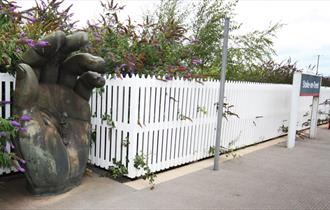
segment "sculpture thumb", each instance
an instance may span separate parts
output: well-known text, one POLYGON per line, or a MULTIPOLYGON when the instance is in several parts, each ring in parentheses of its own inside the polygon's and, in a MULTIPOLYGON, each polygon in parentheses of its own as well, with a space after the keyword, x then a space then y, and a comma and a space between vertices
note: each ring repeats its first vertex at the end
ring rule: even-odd
POLYGON ((17 66, 16 81, 16 85, 14 95, 14 102, 15 106, 27 108, 33 106, 35 102, 36 103, 38 96, 38 91, 39 83, 35 73, 32 68, 28 65, 22 63, 17 66))

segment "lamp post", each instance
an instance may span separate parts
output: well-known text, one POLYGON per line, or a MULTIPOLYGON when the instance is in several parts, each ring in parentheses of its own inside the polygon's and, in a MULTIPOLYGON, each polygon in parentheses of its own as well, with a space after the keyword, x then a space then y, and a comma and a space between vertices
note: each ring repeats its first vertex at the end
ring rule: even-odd
POLYGON ((217 121, 216 140, 215 148, 214 165, 214 170, 219 170, 219 165, 220 145, 221 133, 222 125, 223 111, 224 97, 225 83, 226 75, 227 59, 228 43, 229 23, 229 18, 225 18, 224 31, 224 37, 222 55, 221 77, 220 84, 218 107, 218 116, 217 121))
POLYGON ((316 75, 318 75, 319 62, 320 56, 321 55, 317 55, 317 62, 316 71, 316 75))

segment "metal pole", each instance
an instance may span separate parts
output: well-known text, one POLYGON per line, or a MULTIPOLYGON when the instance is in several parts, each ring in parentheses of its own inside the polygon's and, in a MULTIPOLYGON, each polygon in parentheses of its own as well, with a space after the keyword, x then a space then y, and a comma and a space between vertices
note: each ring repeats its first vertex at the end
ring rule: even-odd
POLYGON ((318 75, 319 63, 320 55, 318 55, 317 63, 316 74, 317 75, 318 75))
POLYGON ((228 43, 229 23, 229 18, 225 18, 224 31, 224 37, 222 55, 221 77, 220 84, 220 90, 218 102, 218 115, 217 120, 216 141, 215 149, 214 164, 214 170, 219 170, 219 165, 220 145, 221 132, 222 124, 223 113, 224 95, 225 85, 226 73, 227 59, 228 43))

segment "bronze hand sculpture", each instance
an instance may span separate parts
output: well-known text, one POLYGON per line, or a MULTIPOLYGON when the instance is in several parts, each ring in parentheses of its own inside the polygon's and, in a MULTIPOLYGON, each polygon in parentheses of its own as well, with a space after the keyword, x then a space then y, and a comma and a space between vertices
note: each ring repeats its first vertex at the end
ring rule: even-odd
POLYGON ((91 132, 89 99, 94 87, 102 87, 105 83, 105 79, 98 73, 105 73, 105 63, 102 58, 93 56, 87 53, 74 53, 88 43, 87 33, 79 32, 66 36, 63 32, 59 31, 44 38, 46 45, 30 48, 22 57, 23 63, 18 65, 16 80, 16 87, 14 95, 14 106, 15 114, 31 116, 31 120, 21 125, 27 129, 19 134, 20 138, 15 142, 20 154, 26 161, 26 175, 30 191, 34 194, 40 195, 47 194, 55 194, 64 192, 79 184, 84 173, 88 159, 91 132))

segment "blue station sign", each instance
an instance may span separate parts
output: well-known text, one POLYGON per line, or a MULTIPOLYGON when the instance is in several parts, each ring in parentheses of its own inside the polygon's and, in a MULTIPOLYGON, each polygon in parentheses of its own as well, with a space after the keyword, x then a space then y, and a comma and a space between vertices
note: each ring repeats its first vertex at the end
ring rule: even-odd
POLYGON ((321 77, 313 75, 306 74, 302 74, 300 89, 300 96, 319 96, 320 94, 321 81, 321 77))

